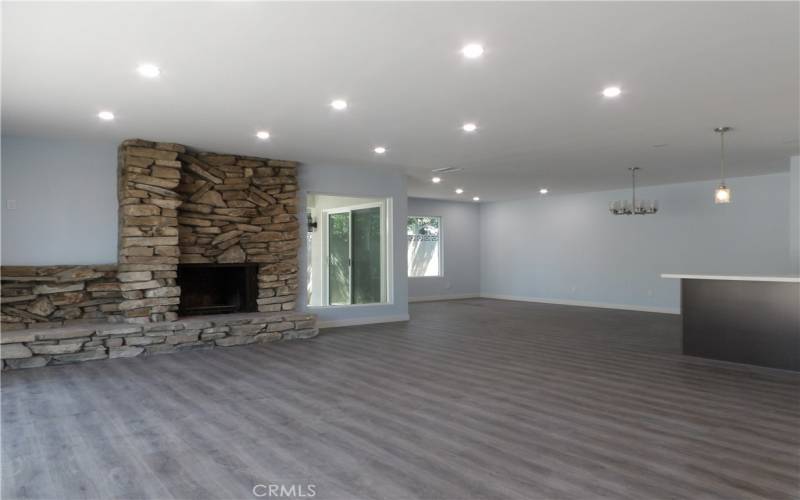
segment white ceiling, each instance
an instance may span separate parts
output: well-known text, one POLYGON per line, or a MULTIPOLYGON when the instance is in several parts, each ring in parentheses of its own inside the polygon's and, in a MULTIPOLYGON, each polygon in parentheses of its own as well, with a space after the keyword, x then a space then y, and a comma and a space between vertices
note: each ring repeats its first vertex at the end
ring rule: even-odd
POLYGON ((643 185, 716 178, 718 171, 718 139, 712 128, 724 124, 736 128, 728 137, 731 177, 787 170, 789 155, 798 154, 799 66, 798 3, 338 3, 3 3, 2 120, 3 134, 114 140, 137 137, 179 142, 205 149, 336 165, 387 166, 410 174, 410 195, 456 199, 455 186, 467 189, 462 198, 479 194, 484 201, 529 196, 545 185, 553 194, 627 187, 627 166, 640 165, 643 185), (487 52, 480 60, 464 60, 458 52, 463 43, 482 42, 487 52), (145 80, 134 71, 141 62, 155 62, 164 72, 158 80, 145 80), (442 185, 430 184, 431 168, 462 166, 462 173, 445 176, 442 185), (599 91, 608 84, 619 84, 625 93, 615 101, 602 98, 599 91), (337 114, 326 105, 335 97, 346 97, 351 107, 337 114), (113 123, 99 122, 96 112, 110 109, 118 116, 113 123), (478 133, 466 135, 459 127, 466 120, 478 122, 478 133), (264 143, 253 136, 258 129, 269 129, 273 138, 264 143), (390 147, 386 157, 376 157, 371 149, 378 144, 390 147))

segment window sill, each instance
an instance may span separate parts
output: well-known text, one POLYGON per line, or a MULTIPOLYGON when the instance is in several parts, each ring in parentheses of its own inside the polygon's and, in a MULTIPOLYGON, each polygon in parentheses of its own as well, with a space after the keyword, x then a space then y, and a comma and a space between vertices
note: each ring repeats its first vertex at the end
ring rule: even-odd
POLYGON ((384 303, 356 304, 331 305, 323 306, 319 306, 307 305, 306 309, 310 311, 313 310, 330 310, 335 309, 358 308, 366 308, 380 306, 391 306, 395 304, 391 302, 386 302, 384 303))

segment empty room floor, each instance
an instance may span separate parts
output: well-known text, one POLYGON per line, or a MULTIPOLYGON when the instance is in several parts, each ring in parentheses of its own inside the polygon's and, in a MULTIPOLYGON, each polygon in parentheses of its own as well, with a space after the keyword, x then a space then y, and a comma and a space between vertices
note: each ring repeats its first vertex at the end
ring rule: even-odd
POLYGON ((255 485, 281 485, 326 499, 411 499, 524 498, 528 499, 797 498, 800 409, 800 374, 681 356, 679 316, 476 299, 411 305, 411 322, 331 329, 310 341, 236 347, 9 372, 2 379, 2 497, 11 498, 252 498, 255 485))

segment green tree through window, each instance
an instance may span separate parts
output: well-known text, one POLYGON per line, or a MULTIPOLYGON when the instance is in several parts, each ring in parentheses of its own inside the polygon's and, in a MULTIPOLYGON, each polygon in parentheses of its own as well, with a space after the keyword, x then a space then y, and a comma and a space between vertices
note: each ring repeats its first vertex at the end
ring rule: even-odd
POLYGON ((435 216, 409 216, 407 223, 408 253, 408 277, 421 277, 442 276, 440 231, 441 227, 441 217, 435 216))

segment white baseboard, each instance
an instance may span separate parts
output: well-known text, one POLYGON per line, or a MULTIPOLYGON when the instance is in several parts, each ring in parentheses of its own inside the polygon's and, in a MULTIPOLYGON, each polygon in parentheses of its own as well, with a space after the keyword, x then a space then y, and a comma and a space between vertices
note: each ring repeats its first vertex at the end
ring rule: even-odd
POLYGON ((562 299, 539 298, 496 294, 487 294, 483 293, 479 296, 485 298, 503 300, 541 303, 585 307, 616 309, 646 312, 651 312, 669 314, 680 314, 680 308, 617 304, 613 304, 597 302, 562 299))
POLYGON ((437 301, 456 300, 474 298, 479 298, 481 295, 473 293, 471 294, 461 294, 443 295, 425 296, 409 297, 408 300, 409 303, 416 302, 428 302, 437 301))
POLYGON ((317 327, 321 329, 327 328, 362 325, 369 324, 387 323, 396 322, 409 321, 410 318, 408 314, 396 315, 376 316, 356 318, 350 318, 337 320, 317 321, 317 327))

